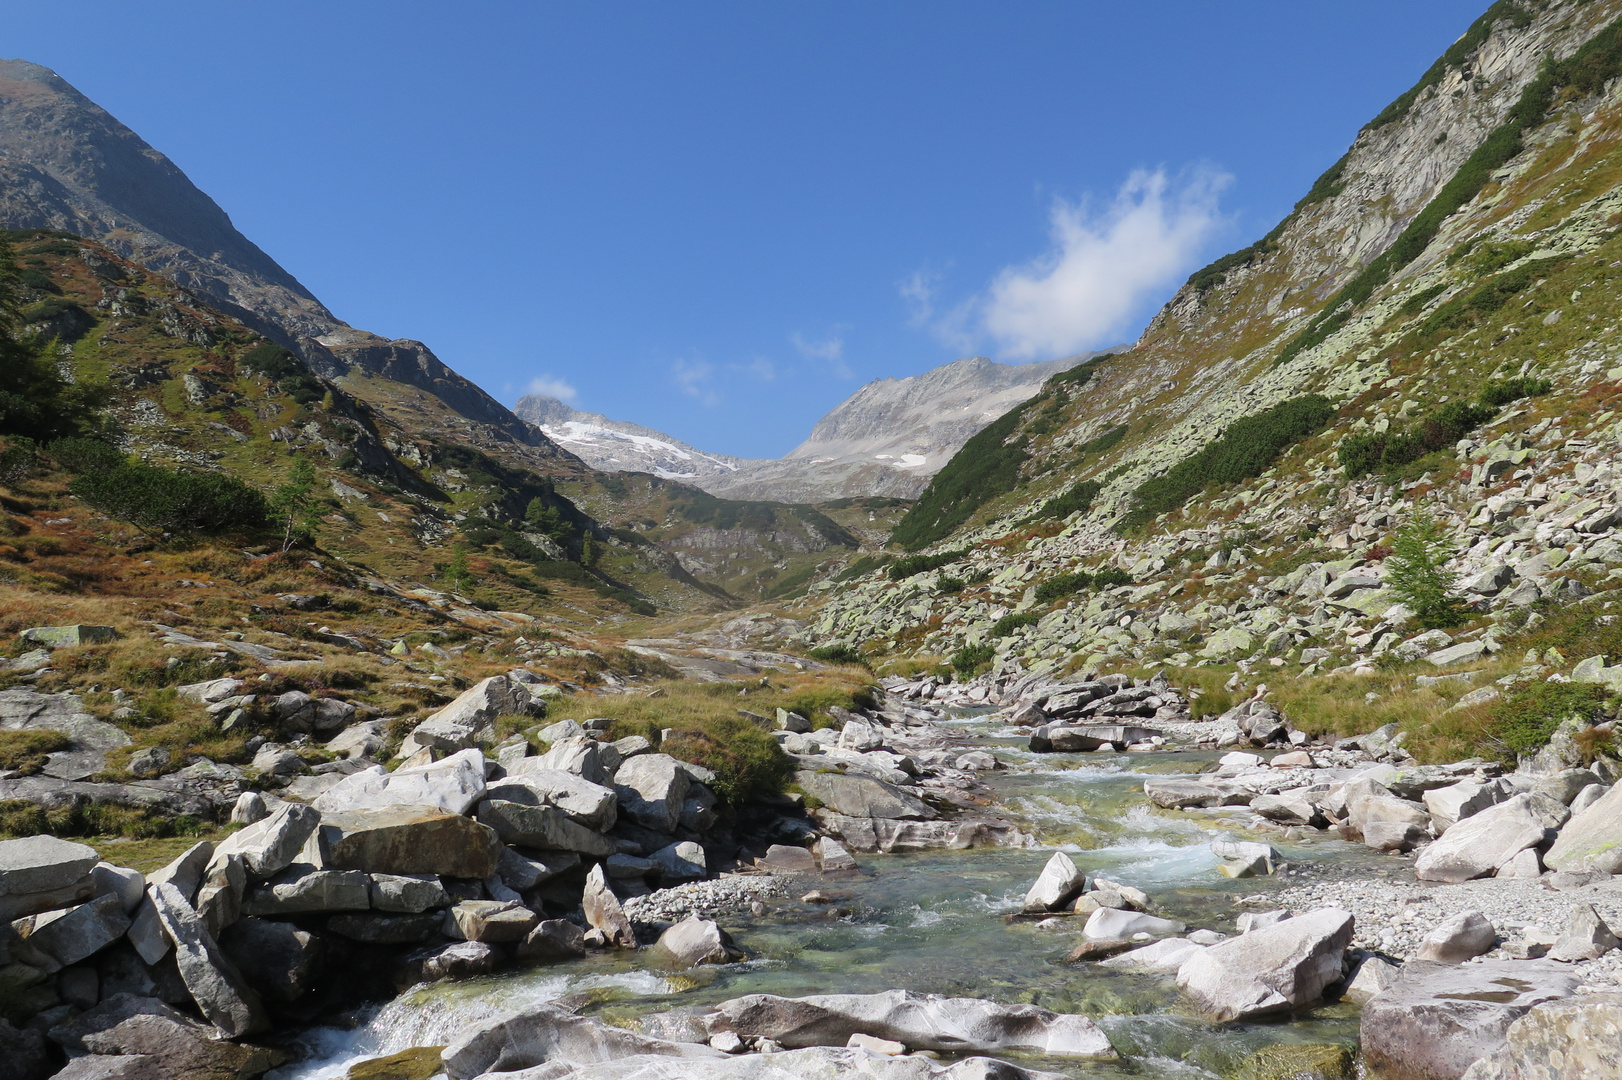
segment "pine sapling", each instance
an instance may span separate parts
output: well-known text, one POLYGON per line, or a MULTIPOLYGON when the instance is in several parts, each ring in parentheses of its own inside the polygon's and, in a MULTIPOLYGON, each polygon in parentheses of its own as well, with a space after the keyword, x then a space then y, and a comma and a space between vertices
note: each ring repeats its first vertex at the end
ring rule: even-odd
POLYGON ((1457 575, 1445 567, 1452 554, 1452 546, 1441 525, 1430 514, 1422 514, 1415 517, 1397 533, 1391 545, 1392 553, 1386 560, 1386 583, 1400 601, 1410 609, 1421 624, 1428 628, 1444 628, 1458 625, 1464 621, 1467 613, 1457 589, 1457 575))

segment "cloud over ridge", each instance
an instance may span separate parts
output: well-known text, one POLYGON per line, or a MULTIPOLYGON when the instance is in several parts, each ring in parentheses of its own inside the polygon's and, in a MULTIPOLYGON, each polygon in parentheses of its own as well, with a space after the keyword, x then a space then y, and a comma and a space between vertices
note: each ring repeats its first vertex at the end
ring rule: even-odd
POLYGON ((1066 355, 1119 340, 1133 329, 1145 301, 1180 284, 1209 240, 1228 223, 1218 208, 1219 196, 1233 179, 1228 173, 1202 166, 1173 179, 1162 169, 1133 171, 1107 207, 1094 215, 1087 202, 1054 201, 1050 214, 1051 249, 1031 262, 1003 269, 981 295, 947 318, 938 329, 946 335, 961 336, 967 329, 996 340, 1005 356, 1024 359, 1066 355))

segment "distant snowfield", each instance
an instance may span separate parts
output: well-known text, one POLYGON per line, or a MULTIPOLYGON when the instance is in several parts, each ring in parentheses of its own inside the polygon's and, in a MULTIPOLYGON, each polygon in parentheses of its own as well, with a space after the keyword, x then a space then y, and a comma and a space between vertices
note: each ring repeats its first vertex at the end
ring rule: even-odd
POLYGON ((739 465, 734 461, 707 454, 687 446, 644 435, 615 430, 595 423, 572 420, 559 424, 541 424, 541 429, 550 439, 587 460, 605 459, 630 470, 647 470, 664 479, 692 479, 718 471, 733 472, 739 465), (710 467, 705 473, 695 467, 701 463, 710 467))

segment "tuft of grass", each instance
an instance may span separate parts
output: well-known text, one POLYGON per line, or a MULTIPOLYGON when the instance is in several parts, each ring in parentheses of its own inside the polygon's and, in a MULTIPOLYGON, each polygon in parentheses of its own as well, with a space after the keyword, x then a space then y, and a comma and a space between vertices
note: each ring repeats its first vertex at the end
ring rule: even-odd
POLYGON ((73 806, 47 811, 35 803, 23 800, 0 801, 0 837, 15 838, 39 835, 66 837, 86 837, 117 836, 144 839, 171 837, 199 837, 215 828, 213 823, 185 815, 173 817, 148 809, 99 804, 73 806))
POLYGON ((10 770, 21 776, 35 775, 45 766, 48 754, 67 749, 73 740, 62 732, 42 730, 22 730, 18 731, 0 731, 0 770, 10 770))

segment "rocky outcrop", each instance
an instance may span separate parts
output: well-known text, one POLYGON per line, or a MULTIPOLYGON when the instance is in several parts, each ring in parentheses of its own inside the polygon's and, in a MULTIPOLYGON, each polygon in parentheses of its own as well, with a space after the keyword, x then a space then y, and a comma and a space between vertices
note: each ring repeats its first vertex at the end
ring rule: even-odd
POLYGON ((1458 1080, 1477 1060, 1488 1057, 1504 1045, 1508 1028, 1538 1005, 1569 997, 1578 983, 1575 974, 1561 965, 1540 961, 1490 961, 1460 966, 1411 960, 1387 989, 1364 1003, 1360 1025, 1362 1054, 1368 1064, 1393 1080, 1458 1080))

